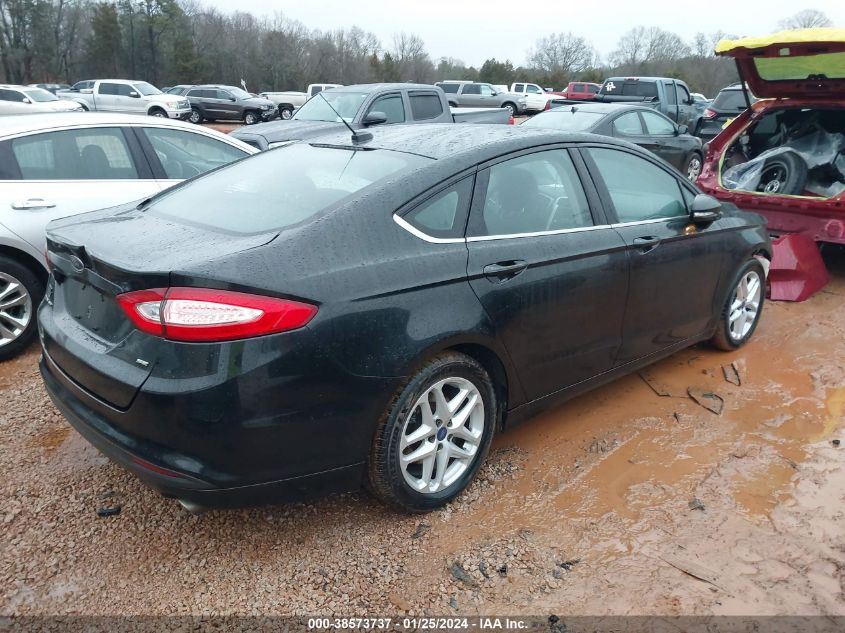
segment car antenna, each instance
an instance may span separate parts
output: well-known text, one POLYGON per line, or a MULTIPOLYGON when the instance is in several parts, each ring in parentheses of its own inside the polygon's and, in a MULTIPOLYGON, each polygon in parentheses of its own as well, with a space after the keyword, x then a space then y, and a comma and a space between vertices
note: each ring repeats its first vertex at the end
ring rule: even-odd
POLYGON ((337 111, 324 96, 321 90, 318 94, 330 108, 338 117, 350 131, 352 134, 352 139, 353 143, 363 143, 372 140, 373 136, 370 132, 359 132, 352 128, 349 124, 337 111))

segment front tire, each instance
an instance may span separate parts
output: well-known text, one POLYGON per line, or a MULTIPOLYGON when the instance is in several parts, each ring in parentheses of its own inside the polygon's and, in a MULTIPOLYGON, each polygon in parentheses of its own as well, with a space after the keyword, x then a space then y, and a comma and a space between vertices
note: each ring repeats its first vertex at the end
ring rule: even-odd
POLYGON ((168 118, 168 117, 167 113, 163 110, 159 108, 154 108, 149 111, 149 115, 154 117, 163 118, 168 118))
POLYGON ((498 410, 495 390, 489 376, 482 366, 472 358, 456 353, 444 353, 426 362, 394 397, 377 428, 369 461, 369 488, 381 501, 407 512, 426 512, 445 505, 463 491, 475 475, 486 456, 498 422, 498 410))
POLYGON ((746 344, 755 331, 762 313, 765 297, 765 273, 763 267, 757 259, 751 259, 744 264, 735 278, 731 291, 722 308, 716 332, 710 342, 717 348, 727 351, 733 351, 746 344))
POLYGON ((0 360, 5 360, 13 357, 24 350, 32 341, 36 333, 36 309, 44 294, 44 285, 34 272, 17 261, 6 257, 0 257, 0 360))
POLYGON ((251 125, 255 124, 259 121, 259 117, 256 113, 251 111, 247 111, 244 115, 244 123, 247 125, 251 125))
POLYGON ((517 114, 517 109, 515 104, 509 102, 502 104, 502 107, 508 110, 511 116, 516 116, 517 114))

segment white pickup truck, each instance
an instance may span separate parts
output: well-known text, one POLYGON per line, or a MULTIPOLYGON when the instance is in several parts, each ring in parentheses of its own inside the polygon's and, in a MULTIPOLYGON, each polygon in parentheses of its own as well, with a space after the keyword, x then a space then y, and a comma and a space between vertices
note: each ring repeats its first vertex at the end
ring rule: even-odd
POLYGON ((280 118, 284 120, 290 119, 294 111, 301 106, 309 99, 321 91, 343 86, 339 84, 310 84, 307 88, 307 92, 288 91, 278 92, 261 92, 258 96, 271 100, 277 105, 280 118))
POLYGON ((191 113, 191 105, 186 97, 162 93, 159 89, 144 81, 122 80, 94 80, 92 87, 57 91, 56 96, 62 99, 78 102, 85 110, 107 112, 133 113, 174 119, 187 119, 191 113))
POLYGON ((541 87, 536 84, 521 82, 511 84, 510 93, 519 94, 525 98, 525 109, 530 112, 539 112, 544 110, 548 101, 556 97, 548 93, 541 87))

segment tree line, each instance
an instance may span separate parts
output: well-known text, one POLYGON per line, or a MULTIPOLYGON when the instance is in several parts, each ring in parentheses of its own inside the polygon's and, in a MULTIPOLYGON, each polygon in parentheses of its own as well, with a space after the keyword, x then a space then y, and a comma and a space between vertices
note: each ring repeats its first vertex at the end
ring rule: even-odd
MULTIPOLYGON (((618 74, 673 76, 685 80, 693 90, 711 95, 738 78, 732 61, 713 56, 714 44, 727 33, 697 34, 691 42, 659 27, 638 26, 624 33, 609 56, 603 60, 588 40, 568 31, 540 37, 527 54, 527 64, 517 67, 509 60, 490 58, 477 68, 447 56, 433 61, 419 35, 398 31, 388 43, 356 26, 334 30, 312 29, 279 13, 263 19, 242 11, 224 13, 197 0, 0 0, 0 81, 8 83, 51 83, 103 77, 143 79, 157 86, 204 83, 240 84, 243 80, 250 91, 303 90, 308 83, 364 83, 378 81, 413 81, 428 83, 445 79, 468 79, 508 85, 515 81, 526 81, 558 89, 573 80, 600 82, 605 77, 618 74)), ((830 21, 819 11, 804 10, 780 24, 785 28, 830 25, 830 21)))

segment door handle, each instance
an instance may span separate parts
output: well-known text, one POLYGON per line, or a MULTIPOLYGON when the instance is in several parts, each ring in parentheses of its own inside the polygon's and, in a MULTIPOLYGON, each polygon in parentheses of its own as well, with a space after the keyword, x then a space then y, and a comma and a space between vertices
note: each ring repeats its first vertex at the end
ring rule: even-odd
POLYGON ((661 242, 661 238, 654 236, 642 236, 634 239, 633 242, 634 246, 638 248, 640 253, 644 254, 650 252, 659 246, 661 242))
POLYGON ((40 198, 32 198, 25 200, 11 203, 11 208, 19 210, 30 210, 54 208, 56 205, 40 198))
POLYGON ((512 278, 518 275, 528 267, 528 263, 523 260, 510 260, 487 265, 483 269, 483 275, 492 281, 496 280, 502 282, 512 278))

